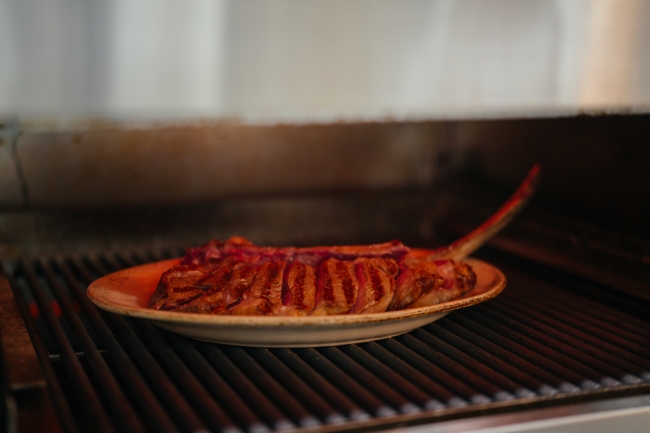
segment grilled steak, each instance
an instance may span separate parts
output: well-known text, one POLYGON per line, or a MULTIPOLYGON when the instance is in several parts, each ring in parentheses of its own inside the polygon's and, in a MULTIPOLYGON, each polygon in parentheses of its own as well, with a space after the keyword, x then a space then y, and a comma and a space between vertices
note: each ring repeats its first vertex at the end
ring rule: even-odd
POLYGON ((409 255, 409 248, 396 241, 382 244, 362 246, 292 248, 259 247, 242 238, 234 237, 224 242, 212 241, 201 247, 189 249, 179 264, 163 274, 155 291, 148 302, 148 308, 207 314, 293 316, 371 313, 430 305, 452 299, 472 289, 476 283, 476 276, 469 265, 451 260, 430 261, 409 255))
POLYGON ((450 300, 472 289, 476 283, 476 276, 469 265, 459 262, 509 223, 532 196, 538 182, 540 167, 535 165, 521 185, 499 210, 475 230, 449 245, 438 248, 422 259, 409 255, 409 248, 397 241, 374 245, 297 248, 258 247, 242 237, 234 237, 224 242, 214 240, 201 247, 189 249, 178 265, 163 274, 155 291, 148 302, 148 308, 214 314, 295 315, 322 314, 369 313, 430 305, 450 300))

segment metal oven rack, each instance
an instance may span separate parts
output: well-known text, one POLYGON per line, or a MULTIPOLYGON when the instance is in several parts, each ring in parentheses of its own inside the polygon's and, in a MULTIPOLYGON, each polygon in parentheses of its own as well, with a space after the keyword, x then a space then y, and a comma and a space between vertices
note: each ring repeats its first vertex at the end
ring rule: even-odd
POLYGON ((612 398, 650 393, 650 303, 493 249, 484 250, 479 256, 501 268, 508 277, 508 287, 498 298, 481 305, 453 312, 433 324, 401 336, 368 343, 322 348, 290 349, 245 348, 194 341, 159 329, 146 322, 98 311, 85 296, 85 287, 97 277, 126 267, 180 255, 178 248, 132 249, 30 257, 4 262, 4 269, 46 380, 50 403, 57 414, 58 425, 51 430, 112 432, 207 431, 260 433, 285 430, 319 432, 387 428, 612 398))

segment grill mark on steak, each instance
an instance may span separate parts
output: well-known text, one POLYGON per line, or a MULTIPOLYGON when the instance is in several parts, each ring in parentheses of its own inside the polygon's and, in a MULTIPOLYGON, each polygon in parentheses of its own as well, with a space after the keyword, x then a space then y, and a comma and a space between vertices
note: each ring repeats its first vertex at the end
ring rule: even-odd
POLYGON ((367 271, 371 281, 372 287, 374 294, 374 301, 379 302, 384 295, 385 291, 382 285, 382 281, 379 275, 377 268, 373 267, 368 267, 367 271))
POLYGON ((294 303, 297 309, 305 309, 305 292, 304 294, 305 287, 306 265, 303 264, 302 266, 298 266, 298 272, 294 281, 295 291, 293 292, 294 296, 294 303))
POLYGON ((293 262, 285 274, 285 280, 283 288, 283 306, 292 305, 298 309, 305 309, 305 281, 307 270, 307 265, 297 262, 293 262), (291 274, 294 279, 289 279, 291 274))
POLYGON ((395 288, 395 277, 397 276, 398 266, 396 262, 391 259, 369 258, 360 258, 354 261, 354 268, 359 286, 356 302, 349 311, 350 314, 369 313, 382 312, 386 310, 393 296, 395 288))
POLYGON ((167 310, 171 310, 178 306, 189 302, 203 295, 205 291, 210 287, 202 282, 210 276, 210 272, 212 272, 219 268, 221 260, 208 264, 201 266, 192 264, 176 266, 163 273, 155 291, 150 298, 148 302, 147 308, 167 310))
POLYGON ((254 273, 255 275, 252 284, 241 293, 241 297, 236 304, 228 307, 227 314, 238 315, 277 315, 282 305, 282 289, 283 275, 286 265, 286 261, 267 261, 258 265, 255 269, 254 273))
POLYGON ((323 261, 320 266, 318 274, 319 292, 323 300, 327 302, 333 302, 334 300, 333 278, 329 269, 328 261, 323 261))
POLYGON ((358 283, 352 269, 352 262, 348 261, 342 261, 334 258, 330 258, 323 261, 320 265, 318 271, 316 299, 316 305, 310 315, 319 315, 342 314, 347 313, 354 304, 356 300, 358 288, 358 283))
POLYGON ((285 275, 283 289, 283 306, 279 314, 285 316, 304 315, 308 314, 313 310, 314 306, 316 291, 316 270, 310 265, 299 262, 292 262, 285 271, 285 275))
POLYGON ((351 278, 349 267, 344 261, 336 261, 336 270, 338 278, 341 280, 341 287, 346 300, 348 304, 351 304, 356 296, 356 291, 351 278))

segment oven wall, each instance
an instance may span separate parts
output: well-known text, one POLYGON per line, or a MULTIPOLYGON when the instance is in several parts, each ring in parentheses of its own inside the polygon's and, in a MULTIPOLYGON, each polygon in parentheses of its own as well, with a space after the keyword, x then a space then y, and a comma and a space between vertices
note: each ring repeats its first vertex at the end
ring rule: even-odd
POLYGON ((550 119, 529 119, 490 121, 469 121, 452 123, 448 134, 451 150, 450 164, 455 171, 486 184, 507 189, 516 186, 528 169, 535 163, 542 164, 542 181, 535 202, 564 215, 576 218, 614 232, 650 240, 650 169, 650 115, 631 115, 584 116, 550 119))
POLYGON ((272 195, 415 189, 426 189, 432 185, 436 176, 436 150, 444 139, 446 124, 438 122, 402 122, 293 125, 249 125, 231 122, 138 127, 97 125, 82 129, 59 131, 28 129, 6 137, 5 144, 0 146, 0 161, 7 169, 0 174, 0 208, 55 209, 81 209, 194 204, 272 195))
POLYGON ((539 199, 565 213, 619 230, 648 235, 646 223, 650 214, 650 177, 647 168, 650 163, 650 115, 622 115, 579 116, 543 119, 485 120, 266 126, 229 123, 141 128, 103 127, 65 131, 25 131, 11 134, 9 127, 0 148, 0 206, 4 209, 81 209, 209 203, 237 198, 271 196, 281 194, 347 193, 369 191, 426 190, 436 186, 451 173, 458 173, 506 189, 514 188, 533 163, 543 164, 543 178, 539 199))

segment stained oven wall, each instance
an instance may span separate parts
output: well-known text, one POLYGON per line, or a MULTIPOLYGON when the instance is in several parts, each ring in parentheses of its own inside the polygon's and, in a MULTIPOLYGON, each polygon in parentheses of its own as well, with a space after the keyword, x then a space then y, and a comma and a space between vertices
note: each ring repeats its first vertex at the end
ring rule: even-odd
POLYGON ((494 121, 471 121, 454 123, 448 136, 453 143, 454 170, 465 173, 469 177, 496 187, 514 187, 532 164, 539 163, 543 166, 541 186, 536 202, 562 215, 581 220, 613 232, 650 240, 650 229, 647 223, 650 219, 650 146, 650 116, 646 115, 601 115, 551 119, 529 119, 494 121))
POLYGON ((431 185, 434 179, 435 149, 444 137, 444 125, 435 122, 287 125, 266 126, 221 122, 220 123, 138 127, 118 126, 97 126, 61 131, 27 129, 11 137, 8 133, 0 155, 0 161, 7 169, 0 174, 0 208, 23 207, 35 209, 97 208, 204 203, 227 199, 274 194, 288 194, 424 188, 431 185))

